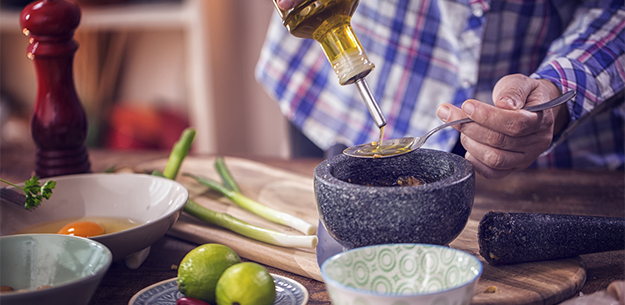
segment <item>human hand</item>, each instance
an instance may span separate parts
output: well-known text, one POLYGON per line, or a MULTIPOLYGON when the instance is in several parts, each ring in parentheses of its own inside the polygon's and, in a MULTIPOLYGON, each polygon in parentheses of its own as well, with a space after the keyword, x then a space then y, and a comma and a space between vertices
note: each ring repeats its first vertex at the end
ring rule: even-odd
POLYGON ((443 104, 438 108, 437 113, 440 119, 446 122, 469 117, 476 123, 455 124, 454 128, 461 132, 461 142, 467 151, 465 158, 473 164, 477 173, 488 179, 500 179, 515 171, 526 168, 537 159, 539 155, 549 147, 555 132, 559 132, 568 122, 568 111, 565 104, 538 113, 521 110, 526 105, 530 106, 544 103, 560 95, 560 90, 550 81, 542 79, 533 79, 520 74, 506 75, 497 82, 493 90, 493 99, 495 106, 471 99, 464 102, 461 109, 449 104, 443 104))
POLYGON ((288 10, 294 7, 304 1, 305 0, 277 0, 277 3, 280 9, 284 10, 288 10))

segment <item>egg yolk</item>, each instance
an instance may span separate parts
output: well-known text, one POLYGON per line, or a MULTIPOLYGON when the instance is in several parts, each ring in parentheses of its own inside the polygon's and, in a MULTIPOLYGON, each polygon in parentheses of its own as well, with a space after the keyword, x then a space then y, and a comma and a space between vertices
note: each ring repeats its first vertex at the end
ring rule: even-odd
POLYGON ((61 234, 68 235, 84 237, 91 237, 101 235, 104 233, 104 228, 100 225, 98 223, 86 221, 80 221, 78 222, 74 222, 66 225, 57 232, 57 234, 61 234))

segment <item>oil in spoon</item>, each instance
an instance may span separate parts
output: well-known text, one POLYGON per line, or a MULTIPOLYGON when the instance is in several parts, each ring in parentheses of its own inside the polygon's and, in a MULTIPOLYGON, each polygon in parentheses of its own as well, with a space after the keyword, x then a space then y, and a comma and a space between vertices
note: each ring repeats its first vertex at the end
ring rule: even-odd
MULTIPOLYGON (((388 140, 386 145, 384 142, 384 135, 385 125, 380 128, 380 136, 379 141, 373 141, 369 144, 363 145, 358 145, 358 150, 349 154, 350 155, 355 155, 359 157, 377 158, 381 158, 405 153, 411 151, 411 145, 406 145, 406 143, 400 142, 393 140, 388 140)), ((349 147, 346 151, 350 149, 349 147)))
POLYGON ((375 148, 373 151, 374 155, 374 158, 378 158, 382 156, 378 154, 381 152, 382 144, 384 136, 385 126, 383 126, 379 128, 380 132, 379 140, 376 144, 375 140, 372 144, 373 147, 374 143, 376 147, 375 148))
MULTIPOLYGON (((399 155, 419 149, 431 135, 443 129, 456 124, 473 122, 470 118, 465 118, 437 126, 429 131, 424 136, 418 137, 405 137, 383 141, 382 137, 383 131, 381 128, 381 133, 380 144, 374 141, 369 144, 362 144, 347 148, 343 152, 347 155, 354 157, 367 158, 381 158, 399 155)), ((568 92, 545 103, 522 108, 523 110, 533 112, 538 112, 558 106, 570 100, 576 96, 576 91, 568 91, 568 92)))
POLYGON ((373 141, 367 145, 358 145, 363 147, 361 147, 354 153, 362 157, 381 158, 401 154, 411 151, 410 145, 405 145, 405 143, 395 143, 395 141, 389 141, 393 144, 384 144, 384 137, 385 125, 380 128, 380 136, 379 141, 373 141))
POLYGON ((383 140, 385 128, 385 126, 381 126, 383 127, 380 127, 380 135, 379 140, 377 144, 376 151, 380 151, 381 147, 381 144, 383 140))

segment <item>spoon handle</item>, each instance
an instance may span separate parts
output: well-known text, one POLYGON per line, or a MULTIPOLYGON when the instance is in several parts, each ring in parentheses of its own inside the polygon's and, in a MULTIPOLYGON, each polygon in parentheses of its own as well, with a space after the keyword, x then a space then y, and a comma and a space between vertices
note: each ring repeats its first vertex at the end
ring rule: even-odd
MULTIPOLYGON (((533 112, 537 112, 552 108, 553 108, 568 101, 576 96, 576 91, 569 91, 564 94, 556 98, 545 103, 528 107, 522 108, 524 110, 533 112)), ((469 118, 465 118, 459 120, 453 121, 439 126, 431 130, 427 135, 430 135, 444 128, 448 127, 452 125, 464 123, 473 122, 473 120, 469 118)))
MULTIPOLYGON (((545 103, 533 106, 527 107, 522 109, 527 111, 536 112, 552 108, 564 103, 568 101, 576 96, 576 92, 572 90, 556 98, 545 103)), ((417 148, 423 145, 426 140, 433 134, 443 129, 453 125, 471 122, 473 122, 473 120, 469 118, 464 118, 459 120, 454 121, 438 126, 431 130, 419 140, 413 144, 413 149, 417 148)))
POLYGON ((433 134, 443 129, 453 125, 471 122, 473 122, 473 120, 469 118, 465 118, 457 120, 444 124, 440 125, 436 127, 431 130, 425 135, 421 137, 423 140, 415 142, 415 143, 419 143, 419 147, 433 134))
POLYGON ((564 103, 570 100, 576 96, 576 91, 572 90, 571 90, 556 98, 545 103, 537 105, 524 108, 523 109, 528 111, 535 112, 536 112, 552 108, 564 103))

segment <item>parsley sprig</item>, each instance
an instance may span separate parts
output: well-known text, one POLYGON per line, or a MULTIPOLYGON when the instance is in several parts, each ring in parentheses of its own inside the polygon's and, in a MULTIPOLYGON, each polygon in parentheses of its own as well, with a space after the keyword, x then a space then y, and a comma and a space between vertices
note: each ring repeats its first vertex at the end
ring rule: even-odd
POLYGON ((25 208, 28 210, 39 205, 44 199, 49 199, 52 194, 52 190, 56 187, 56 182, 52 180, 46 181, 42 187, 40 184, 39 179, 36 175, 24 182, 24 187, 21 187, 10 182, 0 178, 0 182, 3 182, 10 185, 22 190, 26 194, 25 208))

